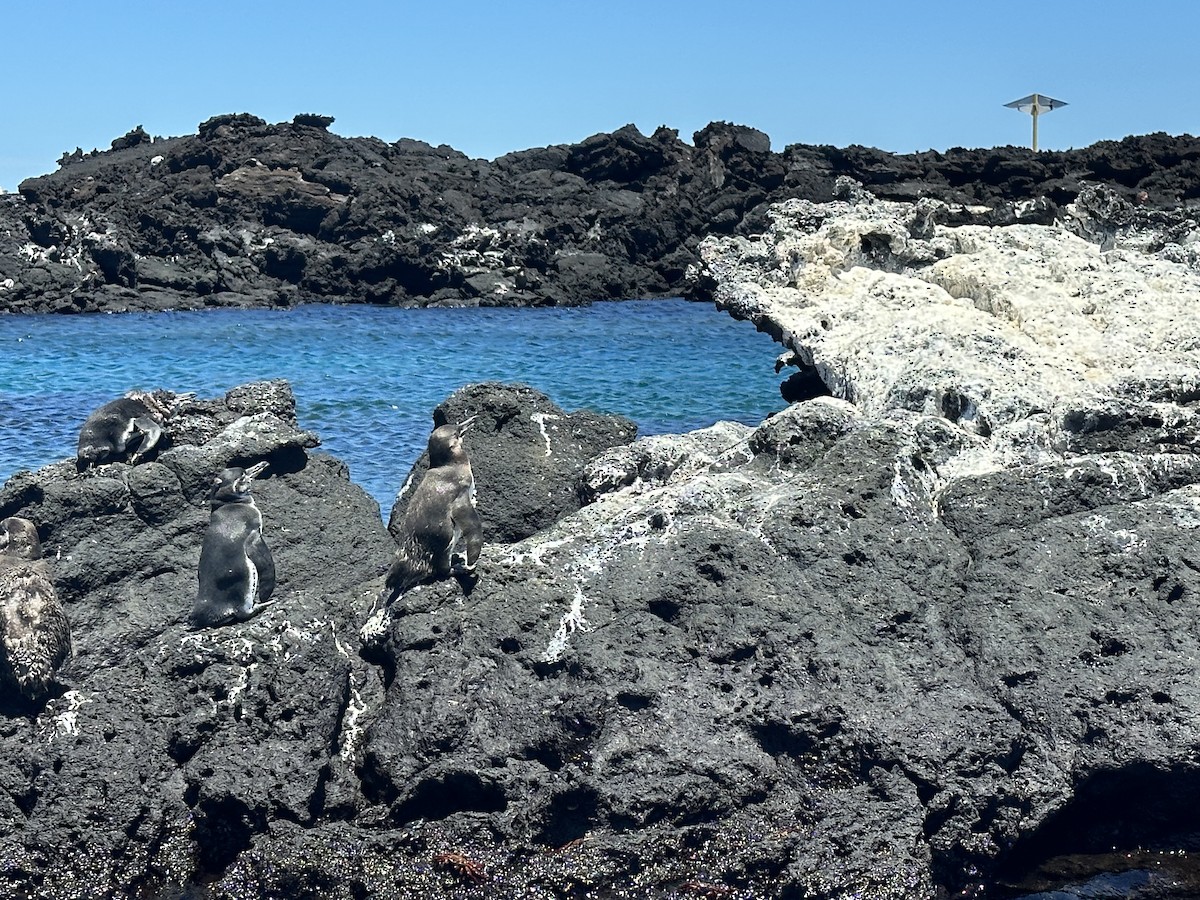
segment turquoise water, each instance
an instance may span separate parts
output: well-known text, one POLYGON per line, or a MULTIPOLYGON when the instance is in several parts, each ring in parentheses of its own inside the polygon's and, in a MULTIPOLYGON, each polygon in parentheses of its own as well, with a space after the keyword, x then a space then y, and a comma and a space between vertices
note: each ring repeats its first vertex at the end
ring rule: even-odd
POLYGON ((79 429, 91 410, 133 388, 193 391, 203 398, 220 396, 231 387, 251 380, 286 378, 296 394, 300 425, 321 435, 322 449, 348 462, 352 478, 378 499, 385 514, 411 466, 424 448, 434 407, 463 385, 492 380, 530 384, 570 412, 582 408, 626 415, 639 424, 639 434, 678 433, 728 419, 754 425, 783 405, 772 363, 780 349, 768 337, 706 304, 667 300, 600 304, 570 309, 406 309, 316 305, 286 310, 221 310, 85 316, 0 316, 0 483, 19 470, 73 457, 79 429))

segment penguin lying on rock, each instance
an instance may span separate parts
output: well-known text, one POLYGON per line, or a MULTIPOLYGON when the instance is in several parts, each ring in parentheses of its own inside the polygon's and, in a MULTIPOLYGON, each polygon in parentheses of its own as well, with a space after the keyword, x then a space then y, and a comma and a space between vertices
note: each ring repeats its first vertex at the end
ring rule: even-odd
POLYGON ((82 428, 78 439, 76 467, 82 474, 88 467, 106 463, 127 461, 133 465, 145 458, 157 445, 163 434, 163 423, 172 413, 179 402, 194 397, 192 393, 176 395, 168 391, 147 392, 132 390, 122 397, 104 404, 89 415, 82 428))

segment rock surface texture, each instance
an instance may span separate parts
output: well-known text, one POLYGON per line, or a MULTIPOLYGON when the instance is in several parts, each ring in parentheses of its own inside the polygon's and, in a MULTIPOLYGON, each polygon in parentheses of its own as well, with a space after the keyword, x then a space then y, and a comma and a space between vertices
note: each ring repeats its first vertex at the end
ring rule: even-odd
POLYGON ((793 198, 829 201, 838 176, 854 177, 874 195, 895 200, 931 199, 990 206, 989 222, 1049 221, 1088 184, 1110 184, 1145 219, 1169 210, 1183 229, 1195 228, 1200 196, 1200 142, 1189 136, 1146 135, 1065 152, 1034 152, 1016 147, 896 155, 868 148, 795 145, 773 152, 766 134, 744 126, 715 123, 695 133, 690 145, 665 126, 647 137, 631 126, 571 144, 520 151, 489 162, 409 139, 342 138, 328 131, 329 118, 311 113, 273 126, 250 114, 221 115, 200 124, 198 134, 157 140, 136 128, 105 152, 64 154, 57 172, 21 182, 19 194, 0 196, 0 310, 43 312, 284 305, 317 300, 402 305, 546 305, 702 293, 687 277, 700 239, 710 233, 759 233, 771 202, 793 198))
MULTIPOLYGON (((433 410, 433 428, 478 417, 465 442, 475 474, 479 507, 482 511, 485 539, 489 543, 511 543, 534 534, 583 505, 581 471, 592 458, 613 446, 629 444, 636 437, 637 424, 622 417, 597 414, 584 409, 570 414, 553 403, 546 395, 528 386, 487 383, 466 386, 433 410)), ((429 463, 424 452, 400 491, 389 516, 389 529, 393 534, 407 504, 410 490, 429 463)))
MULTIPOLYGON (((1190 807, 1197 799, 1198 694, 1189 670, 1197 649, 1198 529, 1200 525, 1200 279, 1195 232, 1146 254, 1142 235, 1110 226, 1101 245, 1082 240, 1064 226, 942 226, 959 215, 940 203, 897 204, 873 200, 846 184, 849 201, 823 205, 793 200, 771 210, 771 226, 760 239, 712 238, 701 249, 720 305, 775 335, 789 349, 781 361, 817 375, 832 397, 815 399, 771 420, 784 484, 807 486, 757 528, 794 570, 806 618, 814 607, 828 610, 788 643, 809 668, 790 697, 779 760, 824 759, 822 727, 859 762, 858 780, 877 786, 866 821, 911 821, 915 829, 876 846, 886 859, 910 863, 915 878, 951 891, 1009 876, 1047 854, 1194 846, 1190 807), (814 456, 813 428, 785 429, 787 417, 812 416, 818 407, 842 410, 839 425, 817 429, 827 447, 814 456), (832 473, 851 451, 860 464, 832 473)), ((1076 227, 1113 200, 1088 191, 1065 215, 1076 227)))
MULTIPOLYGON (((1111 193, 1088 191, 1056 213, 1059 224, 981 224, 993 214, 934 201, 886 202, 843 182, 836 203, 790 201, 769 210, 761 237, 717 236, 702 244, 700 280, 730 312, 770 332, 817 391, 754 428, 726 423, 686 435, 635 440, 624 422, 553 410, 529 389, 481 384, 452 396, 436 414, 450 421, 480 415, 468 439, 485 523, 492 497, 497 517, 468 595, 453 579, 406 592, 365 659, 358 639, 394 547, 374 505, 298 425, 286 384, 256 384, 182 408, 154 462, 104 465, 78 476, 70 460, 12 478, 0 491, 0 513, 36 521, 75 635, 76 658, 58 674, 62 690, 36 715, 0 717, 0 886, 18 896, 401 898, 1000 898, 1046 856, 1196 850, 1194 809, 1200 800, 1200 624, 1199 287, 1193 235, 1150 227, 1111 193), (212 472, 265 459, 272 467, 255 491, 279 574, 276 605, 244 624, 195 633, 186 627, 212 472)), ((632 153, 603 171, 626 178, 646 161, 632 153)), ((1187 864, 1173 854, 1156 860, 1159 873, 1187 864)))

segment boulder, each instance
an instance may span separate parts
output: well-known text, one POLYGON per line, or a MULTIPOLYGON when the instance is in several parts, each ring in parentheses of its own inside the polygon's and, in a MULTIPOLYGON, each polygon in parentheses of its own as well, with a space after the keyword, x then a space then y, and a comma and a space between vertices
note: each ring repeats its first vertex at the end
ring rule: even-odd
POLYGON ((949 210, 937 200, 908 204, 879 201, 862 191, 829 205, 790 200, 772 210, 770 229, 759 238, 710 238, 700 247, 707 277, 717 284, 717 304, 776 337, 801 371, 814 370, 832 395, 851 401, 866 414, 879 415, 896 408, 943 416, 990 440, 992 448, 1036 457, 1044 448, 1079 430, 1092 404, 1159 402, 1163 422, 1190 421, 1188 406, 1200 393, 1197 346, 1179 335, 1200 334, 1200 272, 1185 264, 1128 250, 1107 252, 1074 234, 1065 226, 1013 225, 1001 228, 978 225, 941 225, 949 210))
POLYGON ((301 126, 317 128, 325 130, 335 121, 334 117, 325 115, 306 113, 293 116, 293 124, 301 126))
MULTIPOLYGON (((893 807, 867 816, 873 821, 922 821, 916 857, 909 835, 897 830, 883 854, 946 891, 976 892, 989 882, 1022 883, 1032 867, 1057 854, 1074 854, 1075 873, 1120 869, 1108 853, 1191 846, 1188 807, 1199 784, 1189 749, 1194 729, 1177 673, 1192 650, 1178 618, 1181 600, 1199 588, 1190 561, 1200 476, 1195 425, 1200 346, 1181 335, 1199 334, 1200 277, 1188 261, 1136 248, 1135 207, 1089 192, 1056 226, 959 224, 962 215, 938 201, 892 204, 846 186, 846 200, 822 205, 793 200, 770 210, 770 227, 759 239, 711 238, 700 249, 719 304, 777 337, 801 371, 818 375, 833 398, 816 398, 775 417, 777 435, 752 439, 751 450, 779 447, 821 475, 816 509, 806 499, 766 505, 802 529, 785 534, 777 518, 756 529, 776 552, 802 566, 799 583, 823 585, 803 601, 806 608, 843 589, 816 574, 829 559, 842 559, 848 603, 861 602, 861 613, 835 612, 828 621, 876 621, 871 663, 858 670, 845 635, 824 645, 838 647, 835 681, 858 709, 832 723, 803 725, 796 748, 818 748, 822 727, 838 736, 893 721, 866 743, 896 755, 893 763, 858 771, 864 785, 891 773, 873 789, 893 807), (822 419, 823 440, 801 426, 796 411, 852 402, 855 415, 822 419), (824 496, 833 463, 865 450, 859 474, 824 496), (921 667, 938 659, 936 675, 891 658, 915 626, 921 667), (1115 247, 1107 252, 1071 232, 1099 221, 1115 247), (904 558, 917 540, 929 581, 919 586, 904 558), (907 523, 878 520, 880 500, 907 523), (827 512, 846 517, 832 538, 827 512), (1123 795, 1143 798, 1135 808, 1116 800, 1123 795), (864 519, 871 539, 854 540, 864 519), (817 553, 809 542, 813 533, 824 535, 817 553)), ((788 707, 804 713, 806 696, 821 680, 819 638, 788 707)))
POLYGON ((357 627, 374 594, 369 588, 386 567, 392 546, 372 500, 348 479, 344 464, 312 451, 317 438, 297 428, 291 391, 284 382, 244 385, 220 399, 193 401, 172 421, 171 445, 152 462, 138 465, 108 464, 78 476, 70 460, 14 476, 0 491, 0 516, 22 515, 37 523, 74 636, 75 656, 60 674, 60 689, 34 719, 7 719, 0 726, 6 799, 0 806, 0 882, 10 891, 82 896, 95 892, 127 896, 216 875, 274 819, 307 822, 357 794, 351 759, 354 707, 379 678, 355 653, 357 627), (275 605, 247 623, 209 631, 191 631, 186 618, 196 591, 200 545, 208 517, 207 492, 215 471, 262 460, 270 467, 255 492, 279 574, 275 605))
POLYGON ((645 136, 631 123, 610 134, 595 135, 571 148, 567 161, 567 170, 590 181, 611 181, 622 183, 639 182, 660 171, 668 161, 667 144, 645 136))
POLYGON ((123 136, 112 141, 111 149, 116 150, 121 150, 137 146, 140 144, 152 142, 152 138, 144 129, 141 125, 137 125, 135 128, 123 136))
MULTIPOLYGON (((484 523, 485 541, 492 543, 513 543, 543 529, 581 507, 581 476, 588 461, 610 447, 629 443, 636 437, 637 425, 624 417, 603 415, 584 410, 568 414, 539 391, 524 385, 485 383, 464 387, 434 409, 432 430, 446 423, 459 423, 474 415, 476 420, 464 443, 470 456, 477 489, 477 508, 484 523)), ((423 453, 406 479, 391 510, 388 527, 393 536, 407 503, 410 489, 428 468, 428 455, 423 453)))

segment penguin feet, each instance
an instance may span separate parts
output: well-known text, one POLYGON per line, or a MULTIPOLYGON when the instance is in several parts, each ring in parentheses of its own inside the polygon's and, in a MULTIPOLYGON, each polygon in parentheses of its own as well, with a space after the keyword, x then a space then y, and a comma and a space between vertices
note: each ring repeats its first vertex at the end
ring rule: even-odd
POLYGON ((469 565, 455 566, 452 573, 464 595, 469 596, 479 580, 479 576, 474 565, 469 565))

